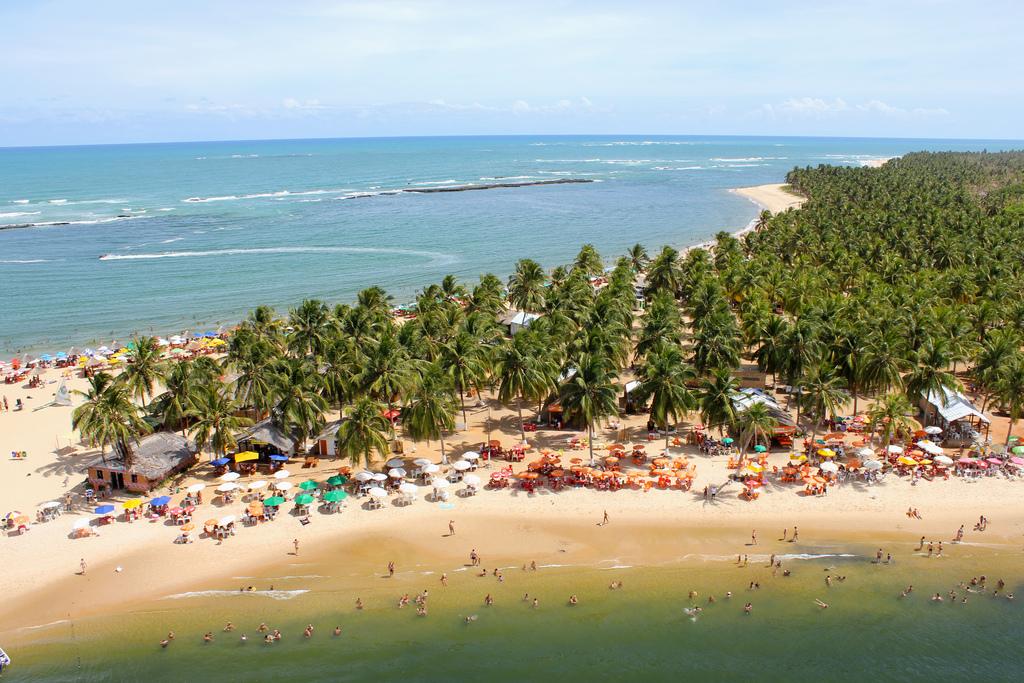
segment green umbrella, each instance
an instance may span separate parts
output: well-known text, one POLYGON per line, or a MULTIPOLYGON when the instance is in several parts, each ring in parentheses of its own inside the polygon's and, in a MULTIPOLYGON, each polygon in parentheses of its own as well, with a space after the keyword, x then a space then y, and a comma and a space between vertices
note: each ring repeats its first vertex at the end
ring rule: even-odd
POLYGON ((760 444, 758 444, 754 446, 754 451, 760 453, 762 453, 766 451, 766 447, 760 444))
POLYGON ((347 493, 343 491, 330 491, 323 495, 323 500, 327 502, 339 502, 347 498, 347 493))
POLYGON ((735 441, 730 437, 726 437, 721 441, 725 444, 731 444, 735 441))
POLYGON ((1012 453, 1019 455, 1024 455, 1024 446, 1016 446, 1011 449, 1012 453))
POLYGON ((303 482, 299 485, 299 488, 306 491, 313 490, 318 488, 318 483, 312 480, 308 480, 303 482))
POLYGON ((341 486, 347 483, 347 479, 343 476, 339 475, 334 475, 327 480, 326 484, 333 486, 341 486))
POLYGON ((285 499, 280 496, 276 496, 265 499, 263 502, 265 506, 275 507, 280 505, 284 503, 285 499))
POLYGON ((308 494, 302 494, 295 497, 294 502, 298 505, 307 505, 312 503, 314 499, 312 495, 308 494))

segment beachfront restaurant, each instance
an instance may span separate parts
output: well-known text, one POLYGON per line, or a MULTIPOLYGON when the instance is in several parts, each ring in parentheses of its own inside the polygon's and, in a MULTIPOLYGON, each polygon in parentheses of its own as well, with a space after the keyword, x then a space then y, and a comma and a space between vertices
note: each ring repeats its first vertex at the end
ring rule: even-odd
POLYGON ((289 456, 295 455, 294 439, 278 427, 269 418, 257 423, 237 439, 239 451, 256 451, 263 459, 271 454, 283 454, 289 456))
POLYGON ((945 388, 938 393, 932 391, 926 396, 922 395, 919 405, 924 425, 936 425, 942 428, 943 446, 954 448, 970 446, 990 424, 990 420, 962 393, 945 388))
POLYGON ((161 431, 141 438, 133 447, 130 468, 125 468, 123 454, 116 451, 88 465, 87 476, 90 486, 97 490, 126 490, 134 492, 148 492, 169 477, 186 470, 197 462, 198 450, 192 441, 176 433, 161 431))
POLYGON ((776 420, 779 425, 793 427, 796 423, 793 417, 779 404, 775 398, 765 391, 758 388, 749 387, 740 389, 732 398, 733 409, 737 413, 745 412, 749 407, 755 404, 763 404, 771 416, 776 420))

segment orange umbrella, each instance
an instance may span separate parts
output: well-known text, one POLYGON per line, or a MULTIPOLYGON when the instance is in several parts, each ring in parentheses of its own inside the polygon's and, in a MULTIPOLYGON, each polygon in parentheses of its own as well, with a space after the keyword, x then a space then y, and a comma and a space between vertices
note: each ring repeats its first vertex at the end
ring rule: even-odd
POLYGON ((560 469, 556 469, 551 472, 549 476, 554 477, 560 477, 564 476, 564 471, 560 469))
POLYGON ((621 444, 615 443, 617 444, 612 444, 608 446, 607 445, 607 450, 613 451, 616 450, 623 450, 626 448, 621 444))
POLYGON ((633 449, 636 450, 644 450, 645 448, 645 444, 633 444, 633 449))
POLYGON ((846 437, 845 433, 840 433, 837 432, 833 433, 829 433, 824 436, 824 440, 828 441, 829 440, 842 440, 846 437))
POLYGON ((195 525, 192 523, 187 523, 179 527, 181 531, 191 531, 195 529, 195 525))
POLYGON ((653 464, 658 467, 662 467, 668 463, 669 459, 661 457, 652 460, 653 464))
POLYGON ((570 467, 570 471, 577 473, 581 472, 585 469, 581 466, 574 466, 570 467))
POLYGON ((608 463, 618 463, 620 459, 618 457, 612 456, 607 456, 604 460, 608 463))
POLYGON ((660 469, 655 469, 650 471, 650 476, 672 476, 672 472, 668 470, 660 469))
POLYGON ((263 513, 264 506, 262 502, 253 502, 248 506, 248 510, 251 515, 259 515, 263 513))
POLYGON ((582 464, 582 462, 583 462, 581 458, 573 458, 569 461, 573 464, 582 464))

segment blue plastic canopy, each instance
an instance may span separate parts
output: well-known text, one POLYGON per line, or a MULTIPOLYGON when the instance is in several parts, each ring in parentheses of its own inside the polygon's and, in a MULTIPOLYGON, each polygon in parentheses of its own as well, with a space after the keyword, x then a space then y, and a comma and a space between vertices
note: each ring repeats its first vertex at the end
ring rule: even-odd
POLYGON ((287 456, 279 454, 271 454, 268 458, 272 461, 279 462, 283 462, 288 460, 287 456))
POLYGON ((211 461, 211 465, 217 467, 222 466, 227 464, 232 461, 228 457, 223 457, 211 461))
POLYGON ((98 514, 105 515, 110 513, 114 511, 115 507, 108 504, 99 506, 94 509, 94 514, 98 514))

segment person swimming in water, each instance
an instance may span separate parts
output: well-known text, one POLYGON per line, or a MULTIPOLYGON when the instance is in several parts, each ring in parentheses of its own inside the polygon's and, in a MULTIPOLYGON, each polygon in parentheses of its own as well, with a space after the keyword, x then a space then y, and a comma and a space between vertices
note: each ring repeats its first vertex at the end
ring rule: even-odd
POLYGON ((824 602, 819 599, 815 598, 815 603, 822 609, 826 609, 830 606, 828 604, 824 602))

